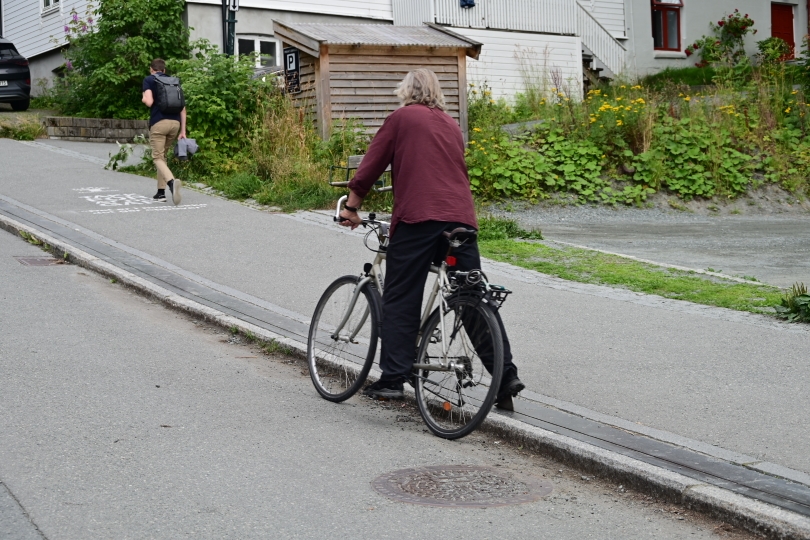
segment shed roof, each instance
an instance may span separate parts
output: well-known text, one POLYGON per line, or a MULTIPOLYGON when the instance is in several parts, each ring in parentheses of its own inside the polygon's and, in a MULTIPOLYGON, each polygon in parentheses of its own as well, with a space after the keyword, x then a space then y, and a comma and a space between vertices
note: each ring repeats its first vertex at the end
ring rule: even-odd
POLYGON ((421 26, 396 26, 381 24, 334 24, 312 23, 291 23, 274 20, 274 33, 286 41, 300 46, 315 56, 319 56, 320 45, 378 46, 403 47, 412 46, 421 47, 466 49, 467 55, 477 59, 480 52, 482 44, 450 31, 442 27, 430 24, 421 26))

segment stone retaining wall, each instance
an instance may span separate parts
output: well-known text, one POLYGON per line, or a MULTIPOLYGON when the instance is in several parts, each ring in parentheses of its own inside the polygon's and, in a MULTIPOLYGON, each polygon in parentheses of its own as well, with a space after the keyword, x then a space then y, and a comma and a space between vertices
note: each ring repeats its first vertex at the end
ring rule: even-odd
POLYGON ((45 117, 43 120, 47 131, 48 137, 52 139, 59 139, 92 142, 132 142, 136 136, 143 135, 148 138, 148 121, 142 120, 101 119, 93 118, 57 117, 45 117))

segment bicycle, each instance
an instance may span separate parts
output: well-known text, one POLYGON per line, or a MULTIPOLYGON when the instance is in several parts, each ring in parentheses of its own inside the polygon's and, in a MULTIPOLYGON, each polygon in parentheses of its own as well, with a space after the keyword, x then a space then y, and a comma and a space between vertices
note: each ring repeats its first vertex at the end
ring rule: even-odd
MULTIPOLYGON (((478 427, 490 411, 499 390, 503 369, 503 339, 494 313, 503 303, 511 290, 490 284, 481 270, 448 271, 455 263, 452 250, 477 236, 475 230, 457 229, 445 234, 449 243, 447 255, 439 265, 432 265, 430 270, 436 277, 423 312, 417 344, 417 359, 413 369, 411 380, 420 414, 434 435, 449 439, 462 438, 478 427), (432 308, 438 297, 438 307, 432 308)), ((351 397, 363 386, 375 360, 380 328, 384 279, 382 267, 388 245, 389 222, 377 220, 372 212, 360 225, 369 230, 364 239, 364 246, 376 253, 373 263, 365 263, 362 274, 341 276, 329 285, 319 300, 312 318, 308 337, 307 358, 313 384, 322 397, 332 402, 341 402, 351 397), (378 247, 369 246, 369 237, 376 235, 378 247)), ((334 220, 340 221, 339 213, 346 196, 342 196, 337 204, 334 220)))

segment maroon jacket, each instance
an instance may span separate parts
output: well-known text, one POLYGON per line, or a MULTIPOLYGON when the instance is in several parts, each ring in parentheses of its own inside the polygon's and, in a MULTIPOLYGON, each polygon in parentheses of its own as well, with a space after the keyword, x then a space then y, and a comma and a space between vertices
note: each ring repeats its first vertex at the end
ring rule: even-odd
POLYGON ((422 105, 414 104, 399 109, 388 116, 374 138, 354 177, 348 187, 358 195, 364 198, 390 163, 392 167, 392 180, 394 199, 391 234, 399 221, 412 224, 429 221, 459 222, 478 229, 464 154, 464 141, 459 125, 446 112, 422 105))

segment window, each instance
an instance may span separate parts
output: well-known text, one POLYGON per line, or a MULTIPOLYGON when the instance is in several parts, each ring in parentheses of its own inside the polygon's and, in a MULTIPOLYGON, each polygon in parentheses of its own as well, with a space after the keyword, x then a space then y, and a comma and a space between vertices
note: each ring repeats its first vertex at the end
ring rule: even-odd
POLYGON ((680 26, 681 11, 683 4, 681 0, 652 0, 652 32, 655 50, 674 51, 681 51, 680 26))
POLYGON ((60 0, 42 0, 42 13, 49 13, 53 11, 58 10, 60 0))
POLYGON ((11 44, 0 44, 0 59, 6 59, 15 58, 19 56, 18 52, 14 48, 11 44))
POLYGON ((278 43, 275 39, 264 37, 248 37, 238 37, 237 42, 237 54, 245 56, 257 54, 256 67, 271 67, 280 65, 279 60, 279 47, 278 43))

